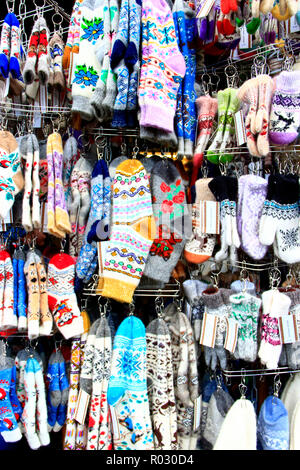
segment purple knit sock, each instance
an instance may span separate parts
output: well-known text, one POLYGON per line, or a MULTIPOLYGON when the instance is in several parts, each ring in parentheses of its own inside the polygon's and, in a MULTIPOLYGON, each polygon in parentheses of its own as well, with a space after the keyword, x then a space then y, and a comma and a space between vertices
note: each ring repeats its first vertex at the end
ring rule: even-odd
POLYGON ((300 126, 300 71, 283 71, 275 78, 276 82, 275 92, 273 96, 270 117, 269 136, 272 143, 280 145, 287 145, 293 142, 298 136, 298 130, 300 126))

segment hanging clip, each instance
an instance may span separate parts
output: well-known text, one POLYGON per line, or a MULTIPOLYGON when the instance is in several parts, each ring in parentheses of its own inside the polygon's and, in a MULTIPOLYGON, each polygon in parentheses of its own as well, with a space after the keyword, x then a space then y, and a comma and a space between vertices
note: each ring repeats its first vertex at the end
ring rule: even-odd
POLYGON ((274 400, 274 398, 278 398, 280 389, 281 389, 281 384, 282 386, 278 372, 274 377, 273 394, 272 404, 276 404, 276 400, 274 400))
POLYGON ((164 306, 163 298, 161 296, 157 296, 155 299, 155 307, 156 313, 158 318, 163 318, 163 314, 164 306))
POLYGON ((135 304, 133 300, 132 301, 129 305, 129 316, 133 316, 135 312, 135 304))
POLYGON ((247 388, 245 378, 245 370, 243 367, 241 370, 241 383, 239 385, 239 390, 241 394, 241 399, 245 399, 246 398, 246 394, 247 388))

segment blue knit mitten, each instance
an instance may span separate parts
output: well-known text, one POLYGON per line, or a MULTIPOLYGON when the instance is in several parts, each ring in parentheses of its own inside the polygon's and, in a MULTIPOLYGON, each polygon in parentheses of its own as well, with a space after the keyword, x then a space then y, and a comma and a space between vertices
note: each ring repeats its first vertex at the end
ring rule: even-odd
POLYGON ((55 351, 50 357, 48 366, 47 375, 49 382, 47 397, 48 426, 48 431, 51 432, 56 422, 59 404, 61 403, 61 393, 59 381, 59 376, 60 372, 59 367, 59 356, 55 351))
POLYGON ((59 353, 61 359, 59 363, 59 383, 61 394, 61 402, 58 407, 56 422, 53 428, 53 432, 59 432, 65 423, 67 414, 67 409, 69 389, 69 384, 66 372, 66 365, 63 357, 61 353, 59 353))

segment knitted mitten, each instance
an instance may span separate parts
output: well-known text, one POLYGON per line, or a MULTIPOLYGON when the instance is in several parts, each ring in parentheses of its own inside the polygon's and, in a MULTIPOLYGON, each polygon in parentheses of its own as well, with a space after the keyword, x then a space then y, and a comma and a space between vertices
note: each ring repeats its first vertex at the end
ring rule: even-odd
POLYGON ((184 294, 188 302, 191 309, 190 319, 193 330, 195 341, 199 342, 202 324, 203 315, 204 311, 204 305, 202 296, 202 292, 207 288, 207 284, 201 281, 194 279, 190 279, 183 282, 183 286, 184 294))
POLYGON ((256 116, 258 109, 258 91, 259 85, 258 76, 246 81, 239 89, 237 95, 240 101, 248 106, 247 113, 245 119, 246 136, 247 144, 248 149, 251 155, 255 156, 259 156, 256 140, 256 116))
POLYGON ((74 4, 70 20, 67 38, 62 59, 62 64, 64 71, 68 72, 70 64, 71 58, 71 53, 78 53, 79 49, 78 45, 80 26, 80 5, 82 2, 82 0, 76 0, 74 4))
POLYGON ((229 317, 235 319, 238 323, 238 336, 236 349, 234 353, 234 358, 252 362, 256 361, 257 356, 257 333, 259 313, 261 302, 259 298, 253 296, 246 292, 245 293, 241 293, 235 294, 230 297, 231 307, 229 317))
POLYGON ((80 205, 80 194, 79 190, 78 183, 80 168, 83 162, 82 156, 75 164, 71 174, 71 184, 70 182, 71 190, 71 197, 69 209, 70 222, 71 226, 72 233, 70 236, 70 255, 77 256, 79 251, 78 248, 78 232, 77 228, 78 224, 78 216, 80 205))
POLYGON ((277 256, 283 261, 292 264, 300 261, 300 255, 299 250, 300 242, 299 223, 298 184, 298 177, 294 175, 280 175, 270 175, 268 182, 268 190, 260 222, 259 233, 259 238, 261 243, 268 246, 274 243, 274 250, 277 256))
POLYGON ((20 145, 20 151, 24 156, 26 161, 25 168, 25 183, 22 207, 22 224, 26 231, 30 231, 34 228, 40 228, 41 221, 40 214, 39 191, 40 193, 40 182, 38 170, 39 170, 39 147, 37 139, 34 134, 30 134, 22 138, 20 145), (31 195, 32 197, 32 213, 31 210, 31 195))
POLYGON ((60 253, 51 258, 48 267, 48 298, 50 311, 51 311, 58 329, 66 339, 77 336, 83 333, 83 320, 80 313, 74 288, 75 264, 71 256, 64 253, 60 253))
POLYGON ((209 288, 202 293, 203 302, 205 307, 205 312, 209 315, 217 316, 217 326, 215 343, 214 348, 206 346, 204 347, 205 359, 206 364, 211 370, 215 370, 219 362, 221 369, 225 369, 227 365, 227 361, 226 352, 224 348, 224 343, 226 327, 226 317, 228 317, 228 313, 224 302, 223 289, 218 289, 215 293, 215 290, 209 288))
POLYGON ((17 374, 15 362, 13 359, 8 359, 10 360, 6 362, 12 364, 12 370, 11 375, 10 386, 9 397, 16 420, 19 424, 23 409, 17 395, 17 374))
POLYGON ((290 298, 276 290, 263 291, 262 300, 263 311, 261 329, 261 341, 258 353, 258 355, 262 363, 268 368, 277 369, 282 347, 280 336, 278 322, 278 317, 282 315, 286 315, 289 313, 289 309, 291 302, 290 298))
POLYGON ((146 261, 153 239, 153 218, 149 180, 149 176, 141 163, 136 160, 126 160, 119 165, 116 172, 113 189, 112 227, 110 238, 107 245, 103 270, 103 278, 104 282, 102 296, 109 297, 122 302, 131 302, 134 291, 138 284, 145 268, 146 261))
POLYGON ((25 405, 26 397, 24 379, 25 369, 27 360, 32 354, 32 357, 36 358, 40 365, 42 365, 42 361, 40 357, 34 349, 30 348, 27 350, 23 349, 18 352, 15 358, 16 372, 17 376, 16 377, 16 391, 18 400, 23 409, 25 405))
POLYGON ((262 259, 265 255, 267 251, 267 246, 260 243, 259 238, 259 226, 265 200, 266 200, 267 190, 267 181, 262 177, 255 175, 241 175, 238 180, 238 193, 237 216, 237 225, 243 251, 254 259, 262 259))
POLYGON ((172 360, 172 356, 166 353, 170 350, 171 341, 170 334, 166 323, 162 318, 158 318, 151 321, 146 330, 147 352, 147 386, 152 424, 154 437, 154 450, 178 450, 177 438, 170 426, 171 414, 176 418, 176 408, 173 382, 171 382, 171 389, 169 389, 168 376, 168 360, 172 360))
POLYGON ((109 381, 107 396, 108 404, 114 408, 119 425, 119 435, 114 434, 114 449, 119 450, 125 449, 150 450, 154 448, 150 417, 146 378, 146 335, 145 328, 141 320, 131 315, 122 322, 117 331, 114 341, 111 366, 111 373, 109 381), (126 357, 135 363, 138 358, 139 365, 134 374, 129 370, 124 361, 126 357))
POLYGON ((283 71, 274 80, 275 84, 274 88, 275 88, 272 100, 269 130, 269 136, 272 143, 280 145, 287 145, 293 142, 298 137, 298 129, 300 125, 300 100, 299 93, 300 71, 291 72, 289 71, 283 71))
POLYGON ((190 217, 187 208, 185 190, 181 177, 177 169, 173 163, 168 161, 164 162, 162 161, 155 164, 151 173, 151 187, 156 228, 156 235, 150 250, 150 255, 147 261, 145 271, 145 275, 152 279, 166 283, 170 280, 171 274, 179 259, 190 234, 186 228, 189 227, 190 217))
POLYGON ((128 45, 129 23, 129 0, 122 0, 119 19, 119 24, 116 36, 113 47, 111 53, 111 66, 113 70, 122 60, 125 56, 125 53, 128 45))
POLYGON ((12 17, 12 13, 8 12, 4 19, 2 28, 1 32, 0 55, 0 73, 4 79, 7 79, 9 75, 9 64, 11 49, 11 37, 12 17))
POLYGON ((18 292, 16 297, 14 297, 17 301, 18 323, 18 331, 22 332, 27 330, 27 302, 26 281, 24 269, 25 263, 25 255, 23 251, 19 250, 17 254, 18 260, 17 258, 18 265, 17 274, 18 272, 17 281, 17 286, 18 292))
POLYGON ((214 138, 209 147, 207 151, 207 159, 213 163, 217 164, 219 161, 219 149, 222 143, 223 139, 225 122, 226 122, 226 113, 229 105, 230 95, 230 90, 229 88, 219 91, 217 96, 218 106, 218 123, 216 131, 214 138))

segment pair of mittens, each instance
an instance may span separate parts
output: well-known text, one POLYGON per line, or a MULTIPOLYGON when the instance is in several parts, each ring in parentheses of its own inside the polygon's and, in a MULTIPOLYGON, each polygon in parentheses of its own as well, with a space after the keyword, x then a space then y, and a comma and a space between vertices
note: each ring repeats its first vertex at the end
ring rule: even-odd
POLYGON ((16 16, 13 12, 9 12, 6 16, 3 23, 1 34, 0 57, 0 74, 3 78, 7 79, 10 74, 12 78, 17 79, 22 81, 22 78, 20 62, 23 55, 23 49, 21 45, 20 34, 21 34, 20 25, 18 20, 16 16))
POLYGON ((66 366, 64 358, 60 351, 56 351, 51 354, 48 365, 47 374, 47 378, 49 382, 47 396, 48 426, 48 431, 59 432, 65 423, 67 414, 68 395, 69 389, 69 384, 66 372, 66 366))
POLYGON ((48 83, 50 69, 49 38, 50 34, 44 17, 39 16, 35 22, 30 37, 28 51, 23 72, 24 81, 26 85, 32 85, 36 78, 41 85, 45 85, 48 83))

